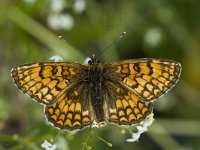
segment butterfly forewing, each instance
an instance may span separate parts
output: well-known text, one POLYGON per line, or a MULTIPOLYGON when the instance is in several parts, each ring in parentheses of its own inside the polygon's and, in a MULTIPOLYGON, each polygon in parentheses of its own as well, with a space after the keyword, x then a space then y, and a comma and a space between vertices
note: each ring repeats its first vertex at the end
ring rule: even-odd
POLYGON ((85 67, 84 65, 73 63, 62 63, 47 62, 43 63, 39 63, 27 64, 16 67, 12 69, 11 74, 13 78, 15 83, 20 90, 36 100, 40 103, 47 104, 51 104, 58 100, 57 99, 57 98, 63 95, 70 85, 76 83, 83 74, 85 67))
POLYGON ((181 71, 181 65, 177 62, 169 60, 151 59, 138 59, 134 60, 128 60, 116 62, 104 65, 105 69, 109 72, 109 76, 112 76, 114 80, 118 81, 120 84, 124 86, 137 96, 140 100, 145 101, 151 101, 158 98, 159 97, 168 91, 176 83, 179 78, 181 71))

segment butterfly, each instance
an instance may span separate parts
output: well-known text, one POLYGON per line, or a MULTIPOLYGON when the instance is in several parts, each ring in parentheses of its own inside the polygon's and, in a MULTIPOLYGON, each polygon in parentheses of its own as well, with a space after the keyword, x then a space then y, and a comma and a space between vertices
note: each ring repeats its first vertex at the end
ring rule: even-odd
POLYGON ((26 64, 14 67, 11 72, 12 77, 17 87, 23 92, 38 102, 44 105, 45 109, 45 114, 49 122, 59 129, 72 130, 81 129, 87 126, 91 126, 95 121, 99 126, 103 126, 107 123, 112 123, 120 125, 126 125, 130 126, 139 123, 147 117, 153 111, 153 102, 165 93, 175 85, 179 78, 181 73, 181 64, 175 61, 161 59, 147 58, 124 60, 101 65, 98 56, 92 55, 86 66, 78 63, 64 62, 46 62, 26 64))

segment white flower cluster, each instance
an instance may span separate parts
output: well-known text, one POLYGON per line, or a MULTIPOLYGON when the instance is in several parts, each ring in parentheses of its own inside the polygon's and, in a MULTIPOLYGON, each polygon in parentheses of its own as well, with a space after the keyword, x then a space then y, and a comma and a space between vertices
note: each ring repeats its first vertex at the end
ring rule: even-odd
POLYGON ((161 30, 158 28, 151 28, 147 30, 144 37, 144 42, 146 43, 151 47, 156 47, 161 41, 163 37, 161 36, 163 36, 161 30))
POLYGON ((140 123, 137 127, 136 125, 137 131, 138 132, 131 132, 130 130, 131 136, 132 138, 125 140, 128 142, 134 142, 139 140, 137 139, 139 139, 141 134, 144 132, 148 131, 148 128, 146 127, 148 127, 153 123, 154 119, 153 116, 155 115, 152 113, 146 117, 146 119, 141 122, 140 123))
MULTIPOLYGON (((68 5, 67 1, 61 0, 51 0, 50 9, 50 13, 47 19, 48 24, 52 29, 57 30, 61 30, 59 29, 65 30, 69 30, 73 28, 74 24, 74 19, 72 15, 68 13, 63 13, 62 10, 68 5)), ((85 9, 86 8, 86 4, 85 0, 75 0, 72 7, 73 7, 73 11, 78 14, 82 13, 85 9)))
POLYGON ((54 144, 49 143, 46 139, 41 145, 41 147, 45 149, 46 150, 56 150, 57 146, 54 144))
POLYGON ((55 55, 49 58, 49 60, 51 60, 55 62, 62 62, 63 60, 63 58, 59 55, 55 55))

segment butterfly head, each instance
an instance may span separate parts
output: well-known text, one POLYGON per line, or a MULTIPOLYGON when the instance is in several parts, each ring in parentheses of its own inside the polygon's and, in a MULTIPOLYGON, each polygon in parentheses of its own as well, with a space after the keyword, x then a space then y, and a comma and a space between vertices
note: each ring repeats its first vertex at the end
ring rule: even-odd
POLYGON ((100 63, 99 58, 95 55, 93 54, 90 58, 90 60, 88 62, 89 65, 95 64, 99 64, 100 63))

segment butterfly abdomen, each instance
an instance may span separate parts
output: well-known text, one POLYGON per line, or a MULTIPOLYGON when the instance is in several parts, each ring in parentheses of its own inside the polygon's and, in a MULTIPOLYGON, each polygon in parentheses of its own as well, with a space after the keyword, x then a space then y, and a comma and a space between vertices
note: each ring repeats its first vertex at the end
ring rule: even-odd
POLYGON ((91 90, 91 103, 94 111, 96 122, 97 120, 97 123, 103 122, 105 121, 105 117, 103 107, 103 99, 101 95, 101 91, 100 84, 96 85, 92 85, 91 90))
POLYGON ((105 116, 103 108, 103 99, 101 91, 101 86, 103 79, 103 71, 99 64, 94 64, 92 65, 91 65, 88 71, 88 82, 90 89, 91 98, 91 102, 93 109, 95 117, 96 122, 99 123, 104 122, 105 120, 105 116))

